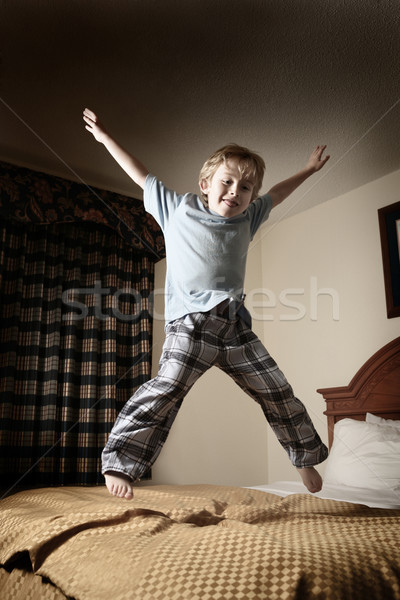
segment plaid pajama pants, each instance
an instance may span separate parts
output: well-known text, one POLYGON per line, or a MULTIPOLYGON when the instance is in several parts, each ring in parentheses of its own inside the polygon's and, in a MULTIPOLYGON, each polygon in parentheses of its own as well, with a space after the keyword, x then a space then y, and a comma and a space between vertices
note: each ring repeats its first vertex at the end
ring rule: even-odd
POLYGON ((102 454, 102 472, 115 471, 124 474, 134 481, 140 479, 149 469, 159 454, 184 398, 198 378, 212 366, 217 366, 231 376, 241 388, 260 404, 263 412, 281 444, 287 452, 293 465, 297 467, 311 466, 320 463, 327 457, 328 451, 318 435, 304 406, 294 395, 291 387, 278 367, 255 334, 237 316, 231 319, 205 313, 193 313, 165 325, 166 336, 157 376, 140 387, 120 412, 102 454))

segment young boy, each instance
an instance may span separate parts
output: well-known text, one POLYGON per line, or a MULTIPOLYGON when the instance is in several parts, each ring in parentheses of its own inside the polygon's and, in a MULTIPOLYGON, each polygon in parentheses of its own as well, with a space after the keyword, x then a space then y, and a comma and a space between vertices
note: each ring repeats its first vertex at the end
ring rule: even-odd
POLYGON ((266 165, 261 157, 245 148, 232 144, 217 151, 205 163, 200 173, 199 183, 203 200, 195 194, 180 195, 168 189, 137 159, 120 146, 109 134, 92 111, 85 108, 83 115, 87 130, 101 143, 134 181, 144 189, 144 206, 152 214, 163 230, 167 256, 165 327, 166 336, 157 376, 140 387, 120 412, 102 455, 102 468, 108 490, 112 495, 128 499, 133 497, 132 485, 151 467, 161 450, 184 397, 198 378, 213 365, 220 367, 236 381, 238 385, 259 403, 267 419, 310 492, 320 491, 323 481, 314 466, 326 459, 328 452, 318 435, 304 406, 295 396, 283 374, 251 329, 251 318, 243 303, 244 299, 243 287, 248 246, 257 229, 268 217, 271 211, 312 174, 320 170, 329 158, 323 155, 326 146, 316 146, 303 170, 271 188, 266 195, 258 197, 266 165))

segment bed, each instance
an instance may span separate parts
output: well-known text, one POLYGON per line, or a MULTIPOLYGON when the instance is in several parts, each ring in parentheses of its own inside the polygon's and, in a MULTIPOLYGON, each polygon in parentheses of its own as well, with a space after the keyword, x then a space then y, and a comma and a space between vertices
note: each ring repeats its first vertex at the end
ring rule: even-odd
MULTIPOLYGON (((322 491, 313 495, 325 499, 331 499, 364 504, 371 507, 400 509, 400 447, 396 444, 400 430, 400 338, 397 338, 378 351, 360 368, 347 386, 327 388, 316 390, 324 396, 327 407, 324 413, 327 417, 330 454, 324 476, 324 485, 322 491), (384 430, 383 425, 390 428, 384 430)), ((271 484, 257 486, 253 488, 285 497, 295 493, 308 493, 301 481, 278 481, 271 484)))
POLYGON ((273 493, 264 486, 250 488, 204 485, 138 487, 133 503, 111 497, 103 487, 69 487, 26 490, 3 499, 0 505, 0 599, 5 600, 129 600, 315 599, 400 599, 400 508, 396 508, 400 493, 399 447, 400 441, 400 337, 373 355, 346 387, 318 390, 326 399, 331 448, 326 470, 330 485, 339 487, 343 496, 346 486, 363 490, 373 488, 377 504, 320 497, 306 493, 273 493), (393 506, 386 497, 380 502, 380 487, 383 497, 389 489, 393 491, 393 506), (343 472, 349 483, 339 481, 343 472))

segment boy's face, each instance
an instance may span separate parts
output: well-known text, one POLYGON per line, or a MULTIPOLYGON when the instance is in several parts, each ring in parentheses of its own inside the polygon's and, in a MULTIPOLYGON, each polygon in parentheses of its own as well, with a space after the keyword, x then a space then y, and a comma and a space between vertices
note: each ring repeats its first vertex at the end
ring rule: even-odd
POLYGON ((224 217, 228 218, 236 216, 244 212, 251 202, 253 193, 254 182, 244 177, 240 172, 238 159, 232 157, 221 164, 215 172, 211 180, 203 180, 200 184, 203 193, 207 195, 208 199, 208 207, 214 212, 224 217))

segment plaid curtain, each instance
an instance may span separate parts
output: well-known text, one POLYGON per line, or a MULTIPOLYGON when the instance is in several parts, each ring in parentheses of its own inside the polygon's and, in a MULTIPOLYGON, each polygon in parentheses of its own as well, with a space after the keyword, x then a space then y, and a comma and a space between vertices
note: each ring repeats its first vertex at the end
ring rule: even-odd
MULTIPOLYGON (((150 306, 155 261, 163 255, 157 226, 153 224, 143 233, 143 224, 148 222, 142 207, 138 227, 139 235, 132 228, 132 214, 128 227, 125 220, 112 223, 105 208, 91 192, 78 187, 80 198, 73 200, 74 209, 81 213, 68 220, 55 200, 46 195, 41 199, 27 193, 27 182, 37 190, 44 176, 24 169, 13 172, 11 179, 0 178, 3 183, 1 212, 8 215, 0 220, 0 478, 3 486, 96 484, 104 481, 100 473, 100 455, 119 410, 137 387, 149 379, 151 367, 152 324, 150 306), (50 210, 53 217, 51 224, 36 224, 27 209, 35 204, 35 216, 50 210), (14 185, 17 177, 20 188, 14 198, 4 193, 4 186, 14 185), (82 202, 83 192, 87 193, 86 202, 82 202)), ((50 191, 55 184, 59 194, 71 182, 45 176, 50 191)), ((119 209, 127 200, 118 196, 119 209)))

